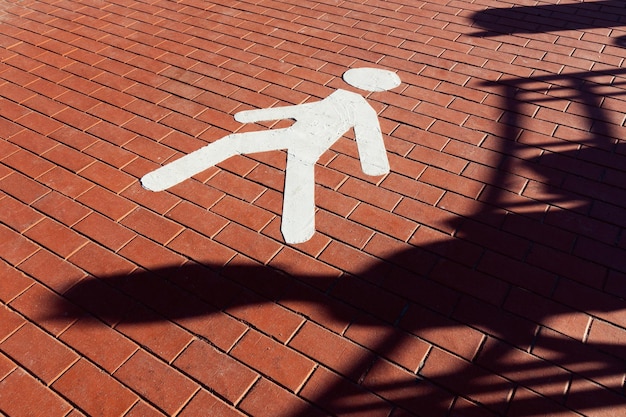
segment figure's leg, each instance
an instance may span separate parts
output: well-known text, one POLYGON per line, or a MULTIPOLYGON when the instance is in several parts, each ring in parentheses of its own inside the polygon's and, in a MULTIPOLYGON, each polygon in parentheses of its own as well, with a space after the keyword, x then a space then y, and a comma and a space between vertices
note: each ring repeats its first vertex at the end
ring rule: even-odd
POLYGON ((304 242, 311 238, 315 231, 315 210, 314 189, 315 185, 314 174, 315 164, 305 162, 289 154, 288 157, 285 179, 283 208, 281 230, 285 241, 292 244, 304 242))
POLYGON ((286 147, 287 143, 284 138, 289 134, 283 129, 270 131, 249 132, 238 134, 232 134, 195 151, 161 167, 143 176, 141 182, 143 187, 152 191, 161 191, 171 187, 235 155, 282 149, 286 147))

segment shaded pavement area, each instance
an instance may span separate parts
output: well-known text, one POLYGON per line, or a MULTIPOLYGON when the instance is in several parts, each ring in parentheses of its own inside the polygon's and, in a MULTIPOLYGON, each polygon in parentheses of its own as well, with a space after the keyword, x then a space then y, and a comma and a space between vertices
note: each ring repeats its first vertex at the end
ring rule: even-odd
POLYGON ((0 413, 9 416, 212 416, 295 417, 314 416, 447 417, 626 416, 626 150, 624 121, 626 106, 626 7, 620 0, 522 2, 442 0, 408 1, 0 0, 0 413), (237 155, 163 192, 143 190, 138 180, 154 169, 230 134, 289 126, 287 121, 241 124, 232 117, 239 111, 320 101, 339 88, 356 92, 340 78, 348 68, 384 68, 398 73, 402 85, 389 91, 367 93, 367 102, 377 111, 392 172, 378 177, 362 173, 353 132, 349 132, 324 153, 315 167, 316 233, 305 244, 286 244, 280 231, 286 153, 282 151, 237 155))

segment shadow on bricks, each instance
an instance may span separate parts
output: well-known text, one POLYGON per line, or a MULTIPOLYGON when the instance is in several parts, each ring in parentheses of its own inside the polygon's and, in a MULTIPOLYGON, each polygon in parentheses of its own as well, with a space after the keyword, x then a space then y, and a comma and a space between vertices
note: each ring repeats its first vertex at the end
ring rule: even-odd
MULTIPOLYGON (((481 415, 531 416, 548 415, 594 415, 605 410, 625 411, 624 380, 626 369, 625 329, 626 263, 624 240, 626 193, 622 182, 626 151, 615 137, 618 126, 598 104, 604 73, 585 73, 520 80, 504 80, 492 86, 500 92, 507 109, 493 147, 502 157, 480 201, 481 209, 450 223, 455 235, 398 253, 359 273, 338 276, 292 275, 264 266, 217 266, 193 264, 119 276, 88 277, 64 293, 66 299, 158 355, 158 336, 141 334, 132 329, 155 323, 174 323, 221 357, 228 356, 259 377, 254 383, 242 382, 241 395, 233 396, 206 374, 220 374, 223 361, 185 361, 185 350, 171 362, 175 368, 193 378, 232 407, 252 415, 299 417, 307 415, 456 416, 481 415), (593 122, 584 140, 531 132, 524 116, 524 94, 534 94, 536 85, 552 84, 554 95, 570 94, 593 122), (294 401, 287 409, 266 396, 268 384, 294 401), (510 192, 511 184, 523 178, 519 194, 510 192)), ((59 306, 55 315, 67 320, 65 307, 59 306)))
MULTIPOLYGON (((93 316, 158 355, 158 335, 137 332, 136 328, 154 323, 173 323, 220 358, 228 357, 259 377, 242 381, 236 396, 218 384, 221 362, 183 360, 189 347, 174 355, 172 366, 197 381, 235 409, 254 416, 301 417, 306 415, 455 416, 626 415, 624 380, 626 372, 626 234, 626 150, 623 141, 623 97, 624 69, 505 79, 486 84, 500 99, 501 116, 483 145, 498 155, 498 163, 488 167, 485 188, 477 200, 458 197, 449 203, 469 205, 464 215, 452 218, 439 230, 431 230, 436 239, 411 239, 411 248, 380 260, 363 272, 337 276, 293 275, 264 266, 218 266, 193 264, 119 276, 88 277, 62 295, 82 309, 82 315, 93 316), (558 107, 564 97, 570 105, 566 110, 558 107), (261 396, 270 392, 282 392, 280 397, 261 396)), ((475 17, 488 33, 537 32, 596 26, 598 21, 585 18, 599 10, 624 10, 620 1, 601 1, 568 5, 497 9, 475 17), (544 21, 561 11, 569 11, 580 18, 544 21), (515 23, 532 17, 537 24, 515 23)), ((52 313, 66 320, 65 303, 52 313)), ((623 24, 623 14, 604 14, 609 21, 617 16, 623 24)), ((419 226, 417 236, 428 227, 419 226)))

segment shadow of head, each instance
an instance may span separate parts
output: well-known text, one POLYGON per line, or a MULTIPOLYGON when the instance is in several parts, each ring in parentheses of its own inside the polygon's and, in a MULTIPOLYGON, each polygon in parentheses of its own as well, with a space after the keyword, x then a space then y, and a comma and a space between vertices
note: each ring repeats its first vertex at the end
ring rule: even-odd
MULTIPOLYGON (((559 4, 548 4, 533 6, 519 6, 496 8, 491 8, 476 12, 471 17, 476 25, 484 30, 473 35, 476 36, 490 37, 504 34, 545 33, 563 31, 618 27, 626 25, 626 8, 624 2, 620 0, 603 0, 605 1, 582 2, 559 4)), ((614 43, 619 46, 623 46, 623 39, 617 38, 614 43)))

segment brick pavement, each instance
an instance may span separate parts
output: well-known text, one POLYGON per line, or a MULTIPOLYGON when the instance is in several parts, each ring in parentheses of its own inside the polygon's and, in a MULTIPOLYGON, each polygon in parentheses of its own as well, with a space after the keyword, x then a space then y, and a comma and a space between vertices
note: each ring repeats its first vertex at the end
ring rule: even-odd
POLYGON ((235 416, 302 417, 312 415, 371 416, 625 416, 626 330, 626 153, 624 119, 626 107, 626 9, 621 1, 394 0, 390 1, 0 0, 0 412, 10 416, 235 416), (395 70, 404 82, 392 91, 371 93, 367 100, 378 111, 391 166, 390 174, 372 178, 361 173, 352 133, 339 140, 316 164, 316 234, 306 244, 286 245, 279 230, 285 165, 284 151, 236 156, 163 193, 143 190, 137 179, 159 166, 233 132, 252 129, 233 120, 236 111, 316 101, 347 85, 340 78, 345 69, 370 66, 395 70))

